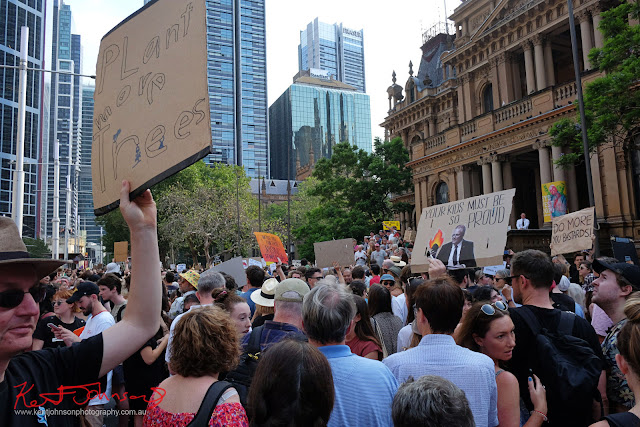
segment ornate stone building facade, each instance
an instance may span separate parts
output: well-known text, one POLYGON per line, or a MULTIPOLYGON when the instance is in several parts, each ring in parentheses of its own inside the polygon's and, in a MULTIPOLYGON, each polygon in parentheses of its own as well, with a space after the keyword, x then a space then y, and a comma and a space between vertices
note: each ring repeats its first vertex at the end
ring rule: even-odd
MULTIPOLYGON (((569 210, 574 211, 589 206, 584 163, 566 170, 558 167, 552 162, 566 152, 565 148, 551 146, 548 130, 556 120, 576 115, 576 93, 567 7, 565 0, 466 0, 450 16, 455 23, 455 35, 428 33, 424 34, 420 70, 415 78, 410 63, 409 78, 403 89, 394 82, 389 89, 389 115, 382 124, 388 138, 401 137, 410 153, 415 192, 397 198, 415 204, 414 215, 403 215, 400 219, 404 227, 415 226, 423 207, 516 187, 511 225, 515 229, 515 216, 524 211, 531 220, 532 228, 544 228, 540 184, 553 181, 566 181, 569 210)), ((638 161, 627 157, 616 144, 600 147, 591 159, 596 208, 601 238, 612 235, 640 238, 638 215, 638 161)), ((598 27, 605 4, 596 0, 574 0, 583 86, 601 75, 589 64, 588 53, 592 47, 602 47, 603 39, 598 27)))

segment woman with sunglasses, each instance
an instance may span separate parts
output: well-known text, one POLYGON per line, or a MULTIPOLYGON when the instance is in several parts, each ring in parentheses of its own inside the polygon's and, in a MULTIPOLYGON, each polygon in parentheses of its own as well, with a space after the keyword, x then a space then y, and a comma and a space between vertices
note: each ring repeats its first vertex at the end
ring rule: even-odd
MULTIPOLYGON (((502 369, 500 365, 512 359, 512 351, 516 344, 514 332, 515 328, 508 311, 508 306, 501 301, 492 303, 482 302, 475 303, 469 310, 462 324, 456 334, 456 340, 459 345, 484 354, 488 356, 494 361, 498 394, 497 403, 499 426, 517 427, 521 425, 519 387, 517 379, 513 374, 502 369)), ((546 419, 547 409, 546 392, 538 377, 534 375, 528 378, 528 386, 531 400, 534 405, 534 409, 524 427, 541 426, 546 419)))
POLYGON ((39 350, 43 348, 65 347, 64 340, 56 339, 50 325, 60 326, 72 331, 80 330, 85 324, 84 320, 75 315, 79 310, 76 303, 69 304, 65 301, 72 296, 73 292, 69 290, 59 290, 54 294, 52 299, 54 316, 44 318, 39 321, 33 335, 33 341, 32 350, 39 350))

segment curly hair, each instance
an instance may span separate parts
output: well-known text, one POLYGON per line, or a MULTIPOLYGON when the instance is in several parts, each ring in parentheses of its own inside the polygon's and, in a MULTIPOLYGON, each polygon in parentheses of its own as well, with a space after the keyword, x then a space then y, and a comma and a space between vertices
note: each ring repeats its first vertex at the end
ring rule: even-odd
POLYGON ((169 364, 171 371, 182 376, 199 377, 215 374, 232 370, 237 366, 241 352, 236 329, 234 324, 227 313, 218 307, 208 306, 189 311, 180 318, 175 328, 169 364))

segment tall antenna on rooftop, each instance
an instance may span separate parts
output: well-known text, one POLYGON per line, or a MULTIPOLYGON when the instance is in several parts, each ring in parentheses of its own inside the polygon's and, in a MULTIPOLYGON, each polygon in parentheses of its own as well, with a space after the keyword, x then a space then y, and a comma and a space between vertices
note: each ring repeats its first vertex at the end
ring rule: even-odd
POLYGON ((446 0, 443 0, 444 4, 444 18, 446 33, 449 34, 448 21, 447 9, 446 0))

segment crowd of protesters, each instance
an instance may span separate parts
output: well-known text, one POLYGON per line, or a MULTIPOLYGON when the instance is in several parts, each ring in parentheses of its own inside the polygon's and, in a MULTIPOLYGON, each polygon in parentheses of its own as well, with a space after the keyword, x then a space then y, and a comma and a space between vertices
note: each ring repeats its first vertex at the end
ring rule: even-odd
POLYGON ((594 258, 590 251, 575 253, 570 264, 563 255, 552 258, 538 250, 505 251, 505 266, 489 274, 483 268, 452 265, 457 249, 446 259, 430 258, 428 274, 411 272, 411 247, 395 229, 373 233, 354 244, 353 264, 320 269, 303 259, 299 267, 277 264, 275 268, 247 267, 245 284, 222 272, 195 268, 179 272, 159 268, 155 205, 149 192, 130 202, 127 182, 122 189, 120 208, 131 231, 131 266, 112 263, 100 269, 74 270, 61 261, 29 258, 12 220, 0 218, 0 352, 0 426, 103 426, 107 409, 115 406, 120 426, 447 426, 640 426, 640 410, 633 395, 640 390, 640 286, 640 267, 608 257, 594 258))

